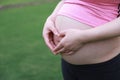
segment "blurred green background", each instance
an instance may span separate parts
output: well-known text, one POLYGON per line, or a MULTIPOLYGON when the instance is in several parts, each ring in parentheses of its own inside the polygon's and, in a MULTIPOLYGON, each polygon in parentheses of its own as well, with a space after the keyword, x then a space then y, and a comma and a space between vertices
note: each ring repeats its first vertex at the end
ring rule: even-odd
POLYGON ((0 0, 0 7, 3 6, 5 7, 6 6, 10 7, 10 5, 14 5, 21 4, 38 1, 40 3, 36 5, 33 5, 25 6, 21 7, 7 8, 0 10, 0 80, 62 80, 61 68, 60 61, 60 56, 54 56, 47 47, 44 42, 42 36, 42 31, 44 23, 46 19, 50 14, 52 12, 58 1, 59 0, 47 0, 49 1, 41 0, 0 0))

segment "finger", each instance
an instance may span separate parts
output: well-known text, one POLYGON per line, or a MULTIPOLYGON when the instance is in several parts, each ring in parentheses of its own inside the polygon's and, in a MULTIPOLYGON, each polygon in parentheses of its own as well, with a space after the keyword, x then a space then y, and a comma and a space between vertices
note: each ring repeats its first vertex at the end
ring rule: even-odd
POLYGON ((45 41, 46 45, 52 50, 53 50, 53 44, 51 44, 51 42, 46 36, 45 41))
POLYGON ((67 53, 69 54, 67 55, 71 55, 75 52, 71 51, 67 53))
POLYGON ((58 44, 53 51, 56 53, 57 52, 63 48, 64 46, 60 43, 58 43, 58 44))
POLYGON ((68 52, 62 53, 64 55, 68 56, 73 54, 73 51, 68 52))
POLYGON ((65 29, 64 31, 61 31, 59 35, 60 37, 64 37, 66 33, 65 29))
POLYGON ((68 49, 64 49, 64 51, 62 53, 64 54, 65 52, 65 54, 70 52, 72 51, 68 49))
POLYGON ((61 49, 54 53, 57 53, 55 54, 61 53, 65 53, 65 49, 63 48, 61 49))
POLYGON ((51 31, 56 35, 59 36, 59 34, 58 30, 54 27, 50 27, 51 31))
POLYGON ((53 32, 50 32, 48 35, 48 37, 50 44, 54 47, 55 47, 54 36, 53 32))
POLYGON ((54 47, 55 47, 53 41, 52 37, 50 37, 49 33, 50 35, 50 32, 46 32, 48 33, 45 33, 43 36, 46 44, 52 51, 54 47))

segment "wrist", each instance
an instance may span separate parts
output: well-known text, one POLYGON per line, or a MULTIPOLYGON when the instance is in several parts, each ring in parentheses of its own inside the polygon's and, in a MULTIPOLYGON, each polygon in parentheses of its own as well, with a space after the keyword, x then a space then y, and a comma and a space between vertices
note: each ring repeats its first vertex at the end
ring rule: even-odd
POLYGON ((80 30, 79 35, 80 35, 79 40, 84 43, 86 43, 90 42, 95 41, 96 35, 95 36, 96 33, 91 31, 90 29, 86 30, 80 30))
POLYGON ((94 28, 90 29, 84 30, 82 32, 84 42, 86 43, 87 42, 92 42, 102 40, 107 39, 106 34, 106 33, 102 31, 101 32, 99 28, 94 28))

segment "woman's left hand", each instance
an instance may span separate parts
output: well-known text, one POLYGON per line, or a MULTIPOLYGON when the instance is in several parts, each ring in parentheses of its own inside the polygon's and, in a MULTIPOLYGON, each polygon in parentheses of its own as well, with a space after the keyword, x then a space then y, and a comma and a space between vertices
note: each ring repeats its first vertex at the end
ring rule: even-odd
POLYGON ((55 48, 54 51, 54 53, 58 54, 61 53, 67 55, 69 55, 75 53, 77 51, 83 46, 84 42, 83 43, 82 39, 84 36, 80 33, 84 32, 82 30, 72 29, 68 29, 70 30, 66 30, 60 33, 59 37, 63 37, 62 38, 61 40, 55 48))

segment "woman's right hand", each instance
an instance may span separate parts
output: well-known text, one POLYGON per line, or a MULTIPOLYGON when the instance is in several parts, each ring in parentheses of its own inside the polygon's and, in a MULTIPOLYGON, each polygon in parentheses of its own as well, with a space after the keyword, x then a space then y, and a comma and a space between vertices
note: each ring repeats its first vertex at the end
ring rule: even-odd
POLYGON ((61 37, 61 39, 57 45, 54 49, 54 53, 58 54, 61 53, 66 55, 70 55, 76 53, 85 43, 84 44, 84 39, 86 36, 85 37, 85 32, 83 30, 71 29, 67 29, 69 30, 65 30, 61 32, 60 33, 59 37, 61 37))
POLYGON ((53 50, 55 46, 56 46, 54 42, 54 35, 59 35, 57 29, 55 27, 54 22, 51 17, 48 17, 44 25, 43 32, 43 37, 46 44, 50 49, 53 53, 53 50))

